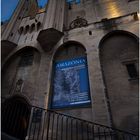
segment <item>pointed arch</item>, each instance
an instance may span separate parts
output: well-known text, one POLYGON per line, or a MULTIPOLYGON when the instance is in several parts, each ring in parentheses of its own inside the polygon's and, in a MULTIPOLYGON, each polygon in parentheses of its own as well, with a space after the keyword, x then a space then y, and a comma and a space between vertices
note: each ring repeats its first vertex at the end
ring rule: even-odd
POLYGON ((24 31, 24 27, 22 25, 19 30, 18 30, 21 35, 24 31))
POLYGON ((118 35, 125 35, 131 37, 135 40, 136 40, 137 44, 139 42, 139 38, 134 34, 130 32, 123 30, 115 30, 113 31, 112 31, 108 33, 104 36, 103 37, 100 42, 99 45, 99 47, 101 47, 105 40, 111 37, 111 36, 118 35))
POLYGON ((29 106, 29 107, 33 105, 32 104, 29 98, 26 96, 22 94, 13 94, 15 95, 11 95, 6 98, 3 103, 4 104, 10 102, 10 100, 15 100, 15 99, 20 101, 21 99, 21 103, 22 102, 29 106))
POLYGON ((41 54, 40 53, 36 48, 27 46, 17 51, 10 56, 4 64, 2 68, 2 98, 4 98, 10 95, 20 93, 24 93, 22 92, 28 93, 28 88, 30 89, 33 83, 34 83, 32 79, 28 77, 32 76, 32 71, 34 71, 36 73, 34 77, 34 78, 37 76, 40 63, 41 58, 41 54), (31 68, 35 67, 34 68, 34 69, 31 68))
POLYGON ((40 57, 41 57, 40 51, 36 48, 32 46, 26 46, 22 48, 21 48, 18 50, 12 52, 6 59, 2 65, 2 72, 4 68, 5 70, 5 68, 11 61, 13 59, 17 56, 19 55, 26 50, 31 49, 39 53, 40 57))
POLYGON ((90 96, 88 73, 87 58, 86 54, 86 50, 84 46, 80 43, 75 41, 68 41, 60 46, 56 51, 53 58, 53 67, 52 84, 51 93, 52 93, 50 98, 51 98, 50 108, 56 109, 60 109, 78 106, 90 106, 91 103, 90 96), (75 98, 78 96, 85 96, 82 98, 75 98))
POLYGON ((115 127, 136 133, 138 133, 138 127, 136 124, 138 123, 138 119, 134 119, 134 118, 138 118, 138 97, 138 84, 138 68, 139 48, 138 37, 132 33, 125 31, 121 30, 117 30, 109 33, 104 36, 101 40, 99 44, 99 53, 101 68, 103 76, 104 83, 106 88, 106 94, 109 102, 110 109, 112 116, 114 127, 115 127), (130 120, 132 121, 128 121, 128 117, 130 120))
MULTIPOLYGON (((61 56, 61 52, 64 52, 65 49, 67 55, 68 51, 68 49, 72 48, 74 45, 75 47, 74 46, 75 50, 75 54, 72 54, 75 56, 71 56, 71 57, 75 57, 76 55, 76 50, 77 52, 79 48, 81 51, 81 55, 85 56, 84 55, 86 56, 86 49, 84 45, 79 42, 71 40, 72 41, 68 41, 63 44, 56 49, 58 50, 56 50, 54 55, 53 58, 53 59, 57 59, 55 58, 58 57, 59 52, 61 56)), ((79 55, 80 57, 80 53, 79 51, 79 55)), ((70 57, 70 55, 68 59, 67 57, 68 60, 70 57)))
POLYGON ((38 22, 37 25, 37 32, 41 27, 41 22, 38 22))
POLYGON ((14 95, 6 99, 2 105, 2 123, 2 132, 6 133, 6 134, 22 140, 24 140, 27 134, 27 132, 29 121, 31 109, 31 106, 29 101, 26 97, 18 95, 14 95))
POLYGON ((35 31, 35 27, 36 27, 34 22, 31 26, 30 32, 31 32, 35 31))
POLYGON ((28 24, 25 28, 25 30, 24 34, 27 34, 29 32, 30 26, 28 24))

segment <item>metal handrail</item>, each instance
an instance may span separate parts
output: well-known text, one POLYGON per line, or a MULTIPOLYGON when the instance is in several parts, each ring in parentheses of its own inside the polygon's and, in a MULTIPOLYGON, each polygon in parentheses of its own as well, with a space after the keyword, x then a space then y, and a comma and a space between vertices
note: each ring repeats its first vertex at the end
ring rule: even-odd
POLYGON ((112 127, 104 125, 90 121, 86 120, 76 117, 62 113, 57 112, 53 110, 48 109, 47 111, 55 113, 61 115, 75 119, 86 122, 86 123, 90 123, 95 125, 99 125, 99 126, 108 128, 114 130, 121 132, 130 134, 135 136, 139 136, 135 134, 134 133, 123 130, 112 127))
MULTIPOLYGON (((106 137, 111 140, 128 140, 128 138, 134 140, 138 140, 138 135, 134 134, 134 133, 122 130, 108 126, 96 123, 79 118, 69 115, 55 111, 50 109, 46 109, 34 106, 33 107, 33 112, 37 110, 40 110, 45 113, 45 117, 44 115, 43 120, 44 118, 43 122, 47 122, 46 124, 47 130, 46 128, 46 132, 44 128, 42 129, 43 133, 42 135, 45 133, 47 133, 47 135, 45 138, 47 137, 47 139, 52 138, 54 138, 54 132, 56 131, 60 131, 55 133, 59 134, 62 138, 63 137, 62 134, 65 135, 69 135, 67 131, 67 127, 69 127, 71 133, 75 133, 70 135, 77 135, 74 137, 78 137, 80 135, 86 135, 85 137, 96 137, 97 140, 99 139, 99 140, 103 138, 103 139, 107 140, 106 137), (61 124, 61 129, 57 130, 58 125, 57 127, 58 122, 60 126, 61 124), (85 129, 83 130, 79 130, 83 132, 84 133, 78 132, 80 126, 80 129, 85 129), (68 124, 71 122, 73 122, 73 124, 68 124), (91 130, 93 126, 94 130, 91 130), (81 126, 82 125, 84 126, 81 126), (63 128, 64 127, 66 128, 63 128), (64 132, 65 131, 67 132, 64 132), (85 132, 86 131, 88 132, 85 132), (94 136, 91 136, 92 135, 94 136)), ((33 136, 33 138, 35 137, 34 134, 41 130, 39 129, 38 131, 36 128, 35 129, 34 127, 32 131, 30 127, 30 135, 29 137, 33 136), (31 135, 31 130, 32 132, 34 130, 34 131, 31 135)), ((39 123, 39 122, 34 122, 32 117, 31 128, 33 124, 34 125, 35 128, 36 125, 36 123, 39 123)), ((42 117, 41 117, 40 121, 41 124, 42 117)), ((86 140, 90 140, 91 139, 87 138, 86 140)), ((41 137, 43 137, 43 139, 41 140, 45 140, 44 139, 44 136, 41 137)), ((38 134, 37 139, 39 136, 38 134)), ((71 138, 72 140, 74 139, 72 138, 71 138)), ((75 139, 78 140, 78 138, 75 139)), ((84 138, 83 140, 85 140, 84 138)), ((44 124, 43 125, 44 127, 44 124)))
POLYGON ((2 132, 9 135, 22 140, 34 140, 87 140, 138 140, 138 135, 125 131, 108 126, 96 123, 79 118, 69 115, 61 113, 58 112, 50 109, 46 109, 34 106, 26 107, 22 104, 21 103, 21 107, 15 102, 14 102, 10 104, 10 109, 9 107, 5 105, 3 109, 2 120, 2 132), (24 125, 24 123, 26 124, 28 125, 24 125))
POLYGON ((97 125, 108 128, 114 130, 126 133, 131 134, 137 136, 139 136, 131 132, 119 129, 105 125, 97 123, 87 120, 76 117, 66 114, 62 113, 49 109, 45 109, 40 107, 35 106, 31 106, 33 107, 41 109, 45 111, 47 111, 58 114, 58 115, 62 115, 67 117, 75 119, 89 123, 91 123, 95 125, 97 125))

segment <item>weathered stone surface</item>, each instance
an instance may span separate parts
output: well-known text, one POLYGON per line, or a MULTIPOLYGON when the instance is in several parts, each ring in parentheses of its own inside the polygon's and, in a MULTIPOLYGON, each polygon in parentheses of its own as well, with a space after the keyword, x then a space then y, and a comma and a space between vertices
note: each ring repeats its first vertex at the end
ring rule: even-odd
MULTIPOLYGON (((35 14, 37 15, 32 19, 23 15, 28 5, 28 1, 22 1, 19 5, 14 15, 11 20, 2 32, 2 39, 6 39, 17 44, 17 45, 9 54, 2 63, 3 63, 2 76, 2 98, 5 99, 11 96, 14 96, 14 89, 17 78, 17 73, 20 73, 18 66, 21 56, 25 48, 31 47, 34 51, 34 60, 28 71, 23 68, 24 73, 21 72, 21 75, 27 76, 23 86, 21 94, 27 97, 33 105, 44 108, 50 108, 53 84, 53 67, 54 57, 60 47, 65 43, 77 42, 85 47, 87 57, 90 89, 91 101, 92 102, 91 106, 80 108, 60 109, 59 111, 78 117, 110 126, 113 122, 116 127, 132 131, 133 127, 137 127, 138 119, 138 81, 129 81, 125 66, 121 64, 122 60, 127 56, 131 56, 131 59, 138 59, 138 50, 135 50, 135 41, 127 41, 119 45, 119 41, 116 37, 111 44, 115 48, 108 48, 104 55, 106 57, 100 63, 100 48, 110 47, 106 41, 106 46, 100 46, 102 38, 110 32, 117 30, 127 31, 137 36, 139 35, 139 21, 134 19, 133 14, 130 13, 138 12, 138 1, 130 2, 123 0, 100 0, 96 1, 90 0, 81 0, 80 4, 72 3, 70 9, 64 0, 60 0, 60 4, 57 0, 50 0, 45 12, 35 14), (46 34, 39 39, 44 42, 38 42, 37 37, 42 30, 46 30, 49 28, 54 28, 59 32, 63 32, 64 36, 61 37, 56 41, 52 34, 46 34), (88 25, 79 28, 75 28, 71 30, 69 28, 70 23, 78 17, 78 16, 87 20, 88 25), (115 27, 108 29, 102 28, 103 24, 101 20, 106 18, 110 21, 110 18, 115 18, 115 27), (54 42, 51 50, 47 52, 44 51, 41 45, 42 44, 50 41, 54 42), (18 33, 21 26, 24 29, 22 33, 18 33), (41 25, 38 31, 37 26, 38 21, 41 25), (33 24, 35 24, 35 29, 31 28, 33 24), (30 28, 25 32, 27 25, 30 28), (102 70, 104 70, 104 76, 103 78, 102 70), (106 90, 108 90, 108 95, 107 97, 106 90), (131 45, 130 49, 126 48, 131 45), (104 77, 107 81, 105 84, 104 77), (103 66, 103 67, 100 66, 103 62, 103 66)), ((45 45, 46 49, 48 44, 45 45)))

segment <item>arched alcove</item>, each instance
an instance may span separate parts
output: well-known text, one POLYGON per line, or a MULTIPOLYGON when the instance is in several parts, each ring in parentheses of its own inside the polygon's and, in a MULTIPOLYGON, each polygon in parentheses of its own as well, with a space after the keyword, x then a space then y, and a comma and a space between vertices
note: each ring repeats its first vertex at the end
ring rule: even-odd
POLYGON ((40 54, 37 49, 27 46, 29 47, 25 47, 13 54, 5 63, 2 68, 2 98, 5 98, 10 95, 15 94, 24 94, 28 97, 30 97, 33 93, 35 89, 35 87, 34 85, 37 77, 40 61, 41 57, 40 54))
POLYGON ((5 100, 3 104, 2 102, 2 114, 1 118, 2 124, 2 130, 3 134, 2 136, 6 134, 7 135, 17 138, 21 140, 25 140, 25 138, 27 134, 27 132, 29 121, 30 116, 31 108, 30 104, 27 99, 21 96, 17 95, 15 96, 13 96, 5 100))
POLYGON ((28 24, 25 28, 25 35, 28 31, 29 33, 29 30, 30 26, 28 24))
POLYGON ((52 94, 51 99, 50 108, 56 109, 69 108, 85 106, 89 106, 91 103, 90 96, 89 83, 88 74, 88 70, 86 54, 86 49, 80 43, 74 42, 68 42, 63 45, 59 47, 54 56, 53 63, 52 89, 51 92, 52 94))
POLYGON ((41 22, 38 22, 37 25, 37 29, 38 31, 41 27, 41 22))
POLYGON ((99 50, 100 60, 103 76, 109 102, 114 126, 120 129, 127 130, 136 133, 138 133, 138 61, 139 55, 138 42, 138 38, 134 35, 131 33, 124 31, 113 31, 104 36, 99 45, 99 50))
POLYGON ((24 30, 24 29, 23 25, 21 28, 20 26, 19 33, 22 34, 24 30))
POLYGON ((35 30, 35 26, 34 22, 31 26, 30 32, 33 32, 35 30))

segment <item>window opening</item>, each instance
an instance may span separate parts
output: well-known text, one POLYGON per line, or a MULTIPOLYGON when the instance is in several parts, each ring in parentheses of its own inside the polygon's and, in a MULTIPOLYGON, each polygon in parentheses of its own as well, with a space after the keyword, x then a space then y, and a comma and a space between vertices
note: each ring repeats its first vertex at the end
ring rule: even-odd
POLYGON ((25 35, 29 30, 29 25, 27 25, 25 29, 25 35))
POLYGON ((138 73, 136 68, 135 63, 129 63, 131 64, 126 64, 126 67, 130 78, 133 79, 138 78, 138 73))
POLYGON ((16 81, 15 93, 18 93, 22 91, 23 82, 25 82, 21 79, 18 79, 17 83, 16 81))
POLYGON ((41 26, 41 23, 39 21, 37 24, 37 30, 39 30, 41 26))
POLYGON ((21 35, 23 32, 24 28, 22 27, 20 27, 19 32, 21 35))
POLYGON ((89 35, 92 35, 92 31, 89 31, 89 35))
POLYGON ((13 34, 13 33, 11 33, 10 35, 12 38, 13 34))
POLYGON ((35 30, 35 24, 32 24, 31 27, 31 32, 35 30))
POLYGON ((71 4, 69 2, 68 9, 71 10, 72 9, 71 4))

